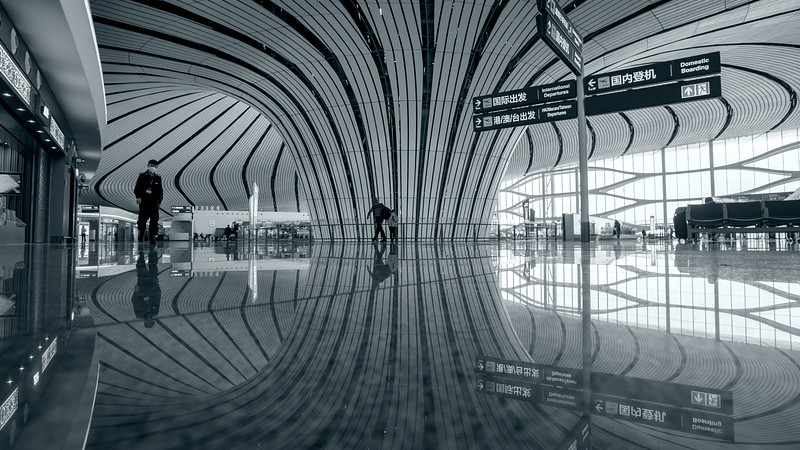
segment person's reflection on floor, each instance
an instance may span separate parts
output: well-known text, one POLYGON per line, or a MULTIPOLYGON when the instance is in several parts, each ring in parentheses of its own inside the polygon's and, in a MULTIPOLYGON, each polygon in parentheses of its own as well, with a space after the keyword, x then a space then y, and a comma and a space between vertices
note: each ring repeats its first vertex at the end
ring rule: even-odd
POLYGON ((392 274, 397 273, 398 265, 397 244, 393 242, 390 246, 389 254, 387 258, 389 267, 392 274))
MULTIPOLYGON (((384 281, 392 275, 393 271, 389 264, 385 263, 383 260, 383 256, 386 249, 386 244, 384 243, 378 244, 377 242, 373 242, 373 246, 375 251, 372 271, 368 267, 367 269, 372 278, 372 289, 376 289, 380 283, 384 281)), ((390 263, 392 257, 390 249, 390 263)), ((395 255, 395 265, 396 263, 396 253, 395 255)), ((396 247, 394 251, 396 252, 396 247)))
POLYGON ((155 322, 154 318, 158 315, 161 298, 161 291, 158 278, 158 269, 157 264, 159 257, 154 247, 151 248, 148 254, 148 260, 146 264, 143 247, 139 246, 139 253, 136 264, 137 281, 132 298, 132 304, 134 311, 136 317, 144 320, 144 326, 147 328, 152 328, 155 322))

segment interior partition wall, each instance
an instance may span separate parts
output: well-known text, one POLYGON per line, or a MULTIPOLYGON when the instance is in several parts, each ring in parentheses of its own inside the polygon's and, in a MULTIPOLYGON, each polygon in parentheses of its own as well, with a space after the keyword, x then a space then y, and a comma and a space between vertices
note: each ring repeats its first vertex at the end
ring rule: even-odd
MULTIPOLYGON (((719 198, 756 194, 789 193, 800 187, 800 129, 786 129, 760 134, 666 148, 589 162, 589 206, 591 215, 638 225, 649 225, 652 217, 659 224, 669 225, 676 208, 691 203, 698 203, 708 196, 719 198)), ((562 213, 579 213, 579 193, 577 179, 577 166, 563 166, 503 182, 499 193, 497 217, 500 224, 513 225, 523 223, 523 205, 526 201, 538 220, 560 220, 562 213)))

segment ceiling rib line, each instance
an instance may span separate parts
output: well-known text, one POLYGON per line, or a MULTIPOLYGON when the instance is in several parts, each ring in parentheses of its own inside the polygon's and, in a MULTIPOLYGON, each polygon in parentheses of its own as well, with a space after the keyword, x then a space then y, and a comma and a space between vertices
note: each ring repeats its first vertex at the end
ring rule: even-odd
MULTIPOLYGON (((129 110, 122 114, 113 118, 113 119, 108 121, 108 124, 111 124, 119 120, 127 117, 137 112, 140 112, 148 108, 152 108, 154 104, 151 103, 141 107, 129 110)), ((169 101, 176 100, 192 95, 196 95, 196 93, 189 92, 171 97, 163 100, 159 100, 159 102, 169 101)), ((112 145, 109 145, 104 148, 110 147, 112 145)), ((199 100, 206 97, 201 97, 199 100)), ((129 98, 125 100, 130 100, 129 98)))
MULTIPOLYGON (((203 16, 189 11, 176 5, 172 5, 154 0, 134 0, 139 3, 180 17, 211 28, 218 33, 223 34, 266 54, 288 69, 307 87, 324 112, 336 140, 348 181, 354 217, 358 217, 356 196, 354 191, 352 173, 345 152, 339 128, 335 123, 324 98, 309 79, 296 64, 291 63, 288 59, 259 42, 250 36, 203 16)), ((367 140, 364 134, 364 122, 359 109, 355 107, 357 100, 337 58, 315 35, 284 9, 267 0, 257 0, 258 4, 275 15, 300 34, 319 51, 324 55, 340 78, 341 86, 347 92, 351 102, 350 107, 353 113, 361 135, 362 147, 370 175, 374 172, 367 140)), ((330 186, 334 191, 333 196, 341 232, 345 236, 344 220, 334 177, 326 152, 320 142, 320 152, 331 182, 330 186)), ((369 176, 369 180, 374 193, 374 176, 369 176)), ((298 109, 305 115, 305 109, 298 105, 298 109)), ((360 233, 361 227, 356 230, 360 233)))
MULTIPOLYGON (((201 155, 219 139, 225 131, 233 124, 234 120, 222 131, 215 136, 201 149, 192 156, 181 168, 177 173, 174 180, 176 188, 179 192, 187 201, 192 207, 197 206, 188 196, 181 186, 181 178, 186 169, 201 155)), ((180 144, 161 159, 166 159, 179 151, 206 130, 206 128, 198 128, 192 135, 187 138, 180 144)), ((233 103, 220 113, 210 122, 209 126, 214 122, 218 121, 236 106, 238 103, 233 103)), ((245 114, 248 110, 244 109, 240 114, 238 118, 245 114)))
MULTIPOLYGON (((344 1, 340 3, 349 13, 353 23, 359 28, 361 35, 368 44, 383 90, 383 103, 386 107, 388 115, 386 124, 389 134, 391 156, 392 188, 392 205, 399 205, 399 174, 397 144, 397 136, 395 124, 395 110, 393 89, 388 69, 385 62, 385 51, 383 45, 378 36, 372 28, 367 20, 358 20, 360 6, 357 2, 355 9, 350 1, 344 1)), ((368 164, 368 168, 373 167, 368 164)), ((373 187, 373 196, 375 192, 373 187)))
POLYGON ((674 109, 669 106, 663 106, 671 115, 674 122, 674 125, 672 133, 670 137, 664 146, 665 147, 670 147, 672 143, 675 139, 680 129, 680 122, 679 118, 675 112, 674 109))
MULTIPOLYGON (((277 100, 261 87, 250 82, 233 74, 225 73, 214 67, 191 63, 190 61, 186 61, 138 50, 129 50, 116 47, 104 46, 104 48, 133 53, 174 62, 189 64, 222 74, 227 75, 238 80, 242 83, 249 85, 270 100, 284 115, 272 114, 275 119, 270 122, 270 127, 274 123, 283 124, 281 117, 290 117, 290 115, 277 100)), ((302 134, 293 120, 288 122, 294 129, 297 135, 300 139, 301 148, 305 150, 309 158, 311 158, 311 154, 305 141, 302 134)), ((138 67, 164 71, 175 71, 171 69, 149 66, 139 65, 138 67)), ((313 176, 319 185, 319 178, 313 161, 311 161, 313 171, 313 176)), ((269 106, 259 103, 261 107, 272 112, 269 106)), ((201 75, 193 75, 195 78, 208 79, 201 75)), ((305 176, 304 181, 309 178, 308 174, 304 173, 305 176)), ((316 199, 312 197, 311 200, 316 205, 316 199)), ((316 133, 316 130, 312 128, 312 133, 316 133)), ((263 109, 257 108, 258 110, 263 112, 263 109)), ((301 166, 305 172, 305 166, 301 166)), ((250 191, 248 186, 247 192, 250 191)), ((179 82, 185 83, 183 80, 179 82)))
POLYGON ((272 171, 271 178, 270 186, 272 198, 273 203, 274 211, 278 211, 276 195, 275 188, 275 182, 277 175, 278 169, 282 154, 284 153, 285 144, 283 144, 280 149, 276 158, 274 166, 272 171))
MULTIPOLYGON (((420 114, 419 155, 417 169, 417 181, 416 186, 420 187, 424 185, 427 155, 428 151, 428 130, 430 123, 430 108, 432 97, 432 88, 436 46, 434 23, 434 2, 419 0, 419 6, 422 64, 423 73, 422 90, 423 95, 420 114)), ((420 221, 422 206, 421 196, 417 198, 415 209, 415 216, 417 220, 414 227, 414 239, 418 238, 420 234, 420 221)))
POLYGON ((272 127, 272 123, 269 123, 266 129, 261 136, 255 145, 251 150, 248 155, 242 167, 241 174, 242 181, 244 186, 247 197, 249 198, 252 194, 250 190, 250 184, 247 179, 246 173, 251 160, 256 151, 259 149, 267 135, 268 135, 272 127))
MULTIPOLYGON (((271 75, 261 70, 257 67, 245 61, 239 59, 227 52, 180 37, 126 23, 120 22, 107 18, 94 16, 95 23, 100 23, 109 26, 148 36, 158 37, 165 41, 207 53, 238 65, 255 73, 262 77, 278 88, 295 106, 309 128, 319 148, 324 148, 318 133, 306 111, 292 92, 280 83, 271 75)), ((334 191, 334 201, 342 235, 346 235, 337 191, 326 152, 320 151, 331 186, 334 191)), ((317 186, 321 185, 318 172, 313 160, 312 155, 306 147, 309 164, 311 164, 314 176, 317 181, 317 186)), ((317 100, 321 101, 319 94, 311 84, 300 74, 301 78, 307 82, 306 86, 315 93, 317 100)), ((328 220, 327 225, 329 233, 333 235, 331 231, 332 227, 328 220)), ((329 111, 326 115, 330 123, 332 119, 329 111)), ((327 207, 323 206, 316 210, 326 211, 327 207)), ((296 74, 297 68, 291 70, 296 74)), ((323 109, 327 110, 323 104, 323 109)), ((275 122, 283 122, 279 120, 275 122)))
MULTIPOLYGON (((219 158, 213 166, 209 174, 209 181, 214 192, 222 204, 223 207, 227 212, 228 208, 225 202, 215 184, 214 177, 216 171, 220 163, 236 146, 247 134, 252 128, 258 120, 260 116, 256 116, 241 134, 237 138, 225 151, 219 158)), ((235 121, 242 117, 247 111, 245 110, 236 120, 231 123, 232 127, 235 121)))
MULTIPOLYGON (((128 90, 115 92, 111 94, 107 94, 107 100, 106 105, 111 106, 129 101, 145 98, 151 96, 162 94, 172 93, 175 91, 172 89, 168 89, 151 92, 149 92, 131 97, 122 98, 118 100, 112 101, 108 101, 108 98, 117 96, 128 93, 135 92, 139 93, 144 91, 141 89, 132 89, 128 90)), ((188 92, 177 96, 178 97, 192 94, 192 92, 188 92)), ((104 76, 110 72, 103 71, 104 76)), ((112 120, 118 120, 121 116, 115 118, 112 120)), ((113 122, 110 119, 109 123, 113 122)), ((176 98, 175 96, 170 99, 176 98)))
POLYGON ((632 146, 634 141, 635 129, 632 122, 628 116, 623 112, 618 113, 622 119, 627 123, 629 131, 629 137, 628 142, 622 154, 623 155, 627 154, 632 146))
POLYGON ((785 90, 786 90, 790 100, 790 104, 789 108, 785 114, 769 131, 775 130, 787 120, 797 107, 797 93, 787 82, 773 75, 763 71, 730 64, 721 64, 722 67, 726 67, 747 72, 761 76, 770 80, 781 86, 785 90))
MULTIPOLYGON (((477 69, 490 36, 506 5, 502 0, 495 0, 486 19, 477 35, 478 37, 470 53, 470 58, 461 83, 458 99, 466 98, 472 83, 472 79, 477 69)), ((464 108, 464 102, 459 102, 456 106, 449 128, 445 157, 441 171, 439 194, 435 209, 435 225, 433 235, 434 239, 438 239, 442 213, 442 204, 450 170, 451 161, 462 112, 464 108)), ((474 150, 471 150, 468 162, 461 175, 465 179, 469 171, 474 150)), ((461 196, 456 199, 456 211, 460 210, 461 196)))
MULTIPOLYGON (((124 165, 130 162, 151 148, 171 133, 193 118, 204 112, 207 108, 215 105, 226 98, 221 96, 205 108, 200 109, 181 122, 180 122, 175 125, 163 135, 154 140, 141 150, 132 155, 105 174, 100 177, 95 185, 95 190, 98 196, 105 201, 114 206, 123 209, 118 205, 108 200, 101 191, 101 186, 106 179, 124 165)), ((184 104, 184 105, 172 112, 176 112, 188 104, 184 104)), ((207 98, 212 96, 210 94, 207 98)))
POLYGON ((137 127, 119 138, 109 143, 104 147, 104 151, 111 149, 120 142, 127 139, 151 125, 158 122, 168 115, 173 113, 182 108, 209 98, 219 94, 214 93, 210 93, 206 95, 180 105, 176 108, 165 112, 165 113, 153 118, 137 127))

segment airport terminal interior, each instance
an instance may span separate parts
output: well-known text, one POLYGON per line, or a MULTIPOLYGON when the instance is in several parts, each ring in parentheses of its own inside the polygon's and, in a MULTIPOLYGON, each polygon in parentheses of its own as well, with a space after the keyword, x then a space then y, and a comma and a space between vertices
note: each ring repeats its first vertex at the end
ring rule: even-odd
POLYGON ((800 82, 800 1, 781 0, 0 0, 0 449, 553 449, 800 449, 800 82))

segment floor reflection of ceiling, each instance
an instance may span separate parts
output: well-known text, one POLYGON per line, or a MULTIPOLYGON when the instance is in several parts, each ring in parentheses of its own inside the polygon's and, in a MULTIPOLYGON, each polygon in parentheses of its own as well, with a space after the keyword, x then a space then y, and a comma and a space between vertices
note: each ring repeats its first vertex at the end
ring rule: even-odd
MULTIPOLYGON (((606 261, 609 249, 599 249, 600 258, 591 260, 592 317, 604 321, 617 322, 637 327, 670 331, 674 334, 707 337, 796 350, 800 344, 800 308, 796 305, 800 297, 800 273, 792 262, 796 255, 794 251, 770 251, 766 248, 757 248, 757 240, 748 247, 718 245, 705 249, 680 245, 671 251, 659 245, 620 247, 613 261, 606 261)), ((580 258, 564 251, 556 256, 541 251, 542 256, 514 256, 500 268, 499 277, 503 298, 568 314, 579 314, 579 292, 580 258)))
MULTIPOLYGON (((130 300, 138 279, 132 271, 102 280, 88 280, 85 293, 94 305, 102 370, 94 418, 87 448, 277 448, 487 448, 497 446, 556 449, 581 418, 577 412, 484 395, 475 391, 474 359, 479 355, 579 368, 584 360, 583 325, 571 286, 575 264, 549 263, 524 255, 522 266, 508 265, 514 276, 548 277, 548 289, 560 289, 543 305, 524 303, 498 287, 497 246, 318 244, 312 246, 308 271, 258 271, 258 303, 249 303, 248 272, 223 272, 217 277, 169 277, 169 265, 159 265, 160 309, 152 329, 135 316, 130 300)), ((667 332, 642 317, 639 325, 606 320, 604 311, 590 326, 592 370, 654 380, 733 390, 737 443, 775 444, 776 448, 788 448, 800 441, 795 424, 800 417, 800 356, 797 352, 667 332)), ((727 443, 593 417, 591 434, 594 448, 729 448, 727 443)), ((592 270, 595 278, 602 270, 616 287, 658 270, 660 258, 636 250, 592 270)), ((681 278, 668 254, 672 281, 681 278)), ((565 261, 549 253, 544 260, 565 261)))

